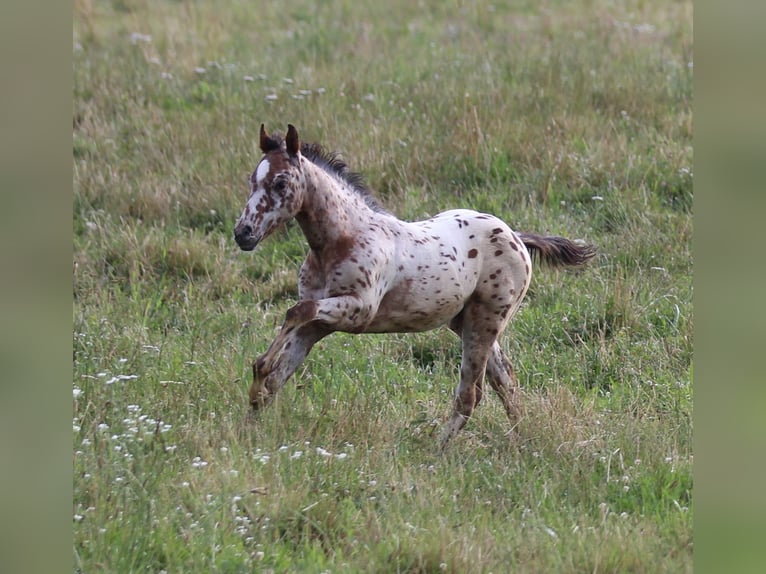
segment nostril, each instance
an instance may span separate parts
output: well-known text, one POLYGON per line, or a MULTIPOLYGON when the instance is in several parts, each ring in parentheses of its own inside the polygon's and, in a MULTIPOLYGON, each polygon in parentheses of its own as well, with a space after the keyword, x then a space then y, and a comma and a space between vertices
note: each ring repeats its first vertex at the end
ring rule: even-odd
POLYGON ((236 227, 234 235, 236 240, 236 238, 242 239, 250 237, 252 234, 252 227, 249 225, 244 225, 236 227))

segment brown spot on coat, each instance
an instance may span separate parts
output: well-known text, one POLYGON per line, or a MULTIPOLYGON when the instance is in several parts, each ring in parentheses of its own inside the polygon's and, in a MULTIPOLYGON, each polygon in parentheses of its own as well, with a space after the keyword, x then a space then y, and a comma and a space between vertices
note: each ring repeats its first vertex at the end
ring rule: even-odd
POLYGON ((344 235, 339 238, 330 248, 333 255, 333 259, 338 262, 346 260, 349 256, 356 243, 356 241, 354 237, 350 235, 344 235))
POLYGON ((379 306, 376 316, 385 316, 391 313, 395 309, 400 309, 402 305, 402 301, 412 296, 413 286, 412 288, 413 279, 406 279, 385 294, 379 306))

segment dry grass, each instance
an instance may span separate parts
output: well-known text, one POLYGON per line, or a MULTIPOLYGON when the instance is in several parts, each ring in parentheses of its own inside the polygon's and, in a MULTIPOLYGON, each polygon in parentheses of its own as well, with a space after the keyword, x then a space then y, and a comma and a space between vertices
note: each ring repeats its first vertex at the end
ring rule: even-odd
POLYGON ((616 572, 691 571, 692 236, 691 3, 589 1, 527 5, 350 2, 265 4, 131 0, 74 2, 74 91, 73 114, 74 232, 73 288, 74 568, 129 571, 616 572), (296 225, 272 237, 253 254, 239 253, 230 236, 244 201, 248 176, 258 158, 255 133, 261 121, 276 131, 293 122, 305 137, 342 152, 390 210, 409 220, 461 205, 493 212, 518 229, 587 239, 600 247, 596 263, 580 274, 537 269, 526 303, 503 340, 521 381, 526 415, 517 441, 511 440, 502 408, 491 392, 446 455, 435 445, 459 370, 458 342, 449 332, 365 337, 337 334, 321 342, 272 407, 254 421, 245 417, 251 361, 265 349, 296 296, 296 276, 307 247, 296 225))

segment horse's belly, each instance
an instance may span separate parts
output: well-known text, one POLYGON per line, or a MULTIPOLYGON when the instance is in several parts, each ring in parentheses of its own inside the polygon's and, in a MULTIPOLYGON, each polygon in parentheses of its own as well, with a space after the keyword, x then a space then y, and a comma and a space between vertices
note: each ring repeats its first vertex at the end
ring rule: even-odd
POLYGON ((386 294, 383 299, 374 318, 364 331, 370 333, 401 332, 419 332, 431 330, 446 324, 461 311, 468 295, 461 290, 444 290, 436 289, 426 292, 417 288, 415 280, 407 279, 386 294))

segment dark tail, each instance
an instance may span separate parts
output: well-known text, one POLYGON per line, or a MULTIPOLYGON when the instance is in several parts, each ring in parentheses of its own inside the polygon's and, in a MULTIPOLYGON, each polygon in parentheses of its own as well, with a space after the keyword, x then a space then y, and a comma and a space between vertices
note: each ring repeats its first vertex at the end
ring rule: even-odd
POLYGON ((542 236, 534 234, 517 232, 516 234, 522 241, 534 259, 535 255, 540 262, 556 267, 563 266, 582 266, 596 255, 596 247, 580 242, 574 242, 563 237, 555 236, 542 236))

